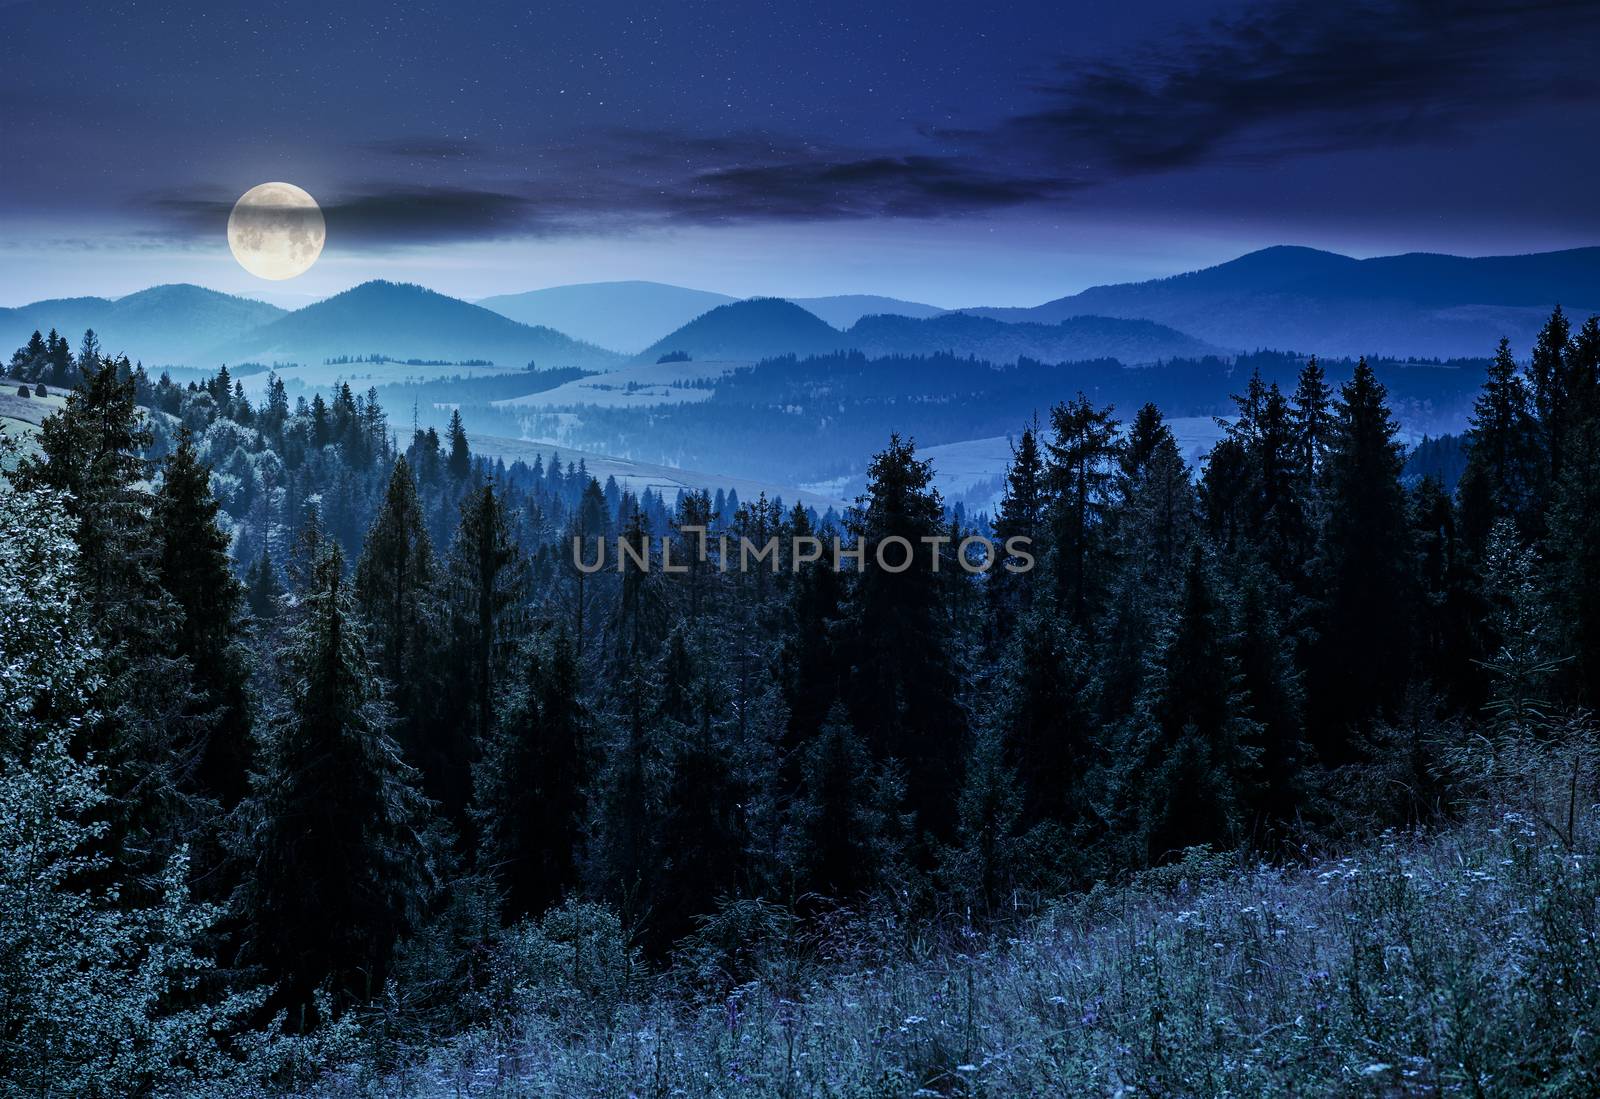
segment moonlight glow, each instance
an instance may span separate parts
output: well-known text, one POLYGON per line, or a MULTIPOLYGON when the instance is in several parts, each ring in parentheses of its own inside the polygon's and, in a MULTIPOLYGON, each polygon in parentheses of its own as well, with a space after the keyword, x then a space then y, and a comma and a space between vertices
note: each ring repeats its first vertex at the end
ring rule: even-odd
POLYGON ((270 280, 284 280, 303 274, 319 257, 325 242, 325 223, 321 210, 311 195, 295 185, 282 182, 267 182, 253 187, 238 199, 228 220, 228 241, 234 257, 251 274, 270 280))

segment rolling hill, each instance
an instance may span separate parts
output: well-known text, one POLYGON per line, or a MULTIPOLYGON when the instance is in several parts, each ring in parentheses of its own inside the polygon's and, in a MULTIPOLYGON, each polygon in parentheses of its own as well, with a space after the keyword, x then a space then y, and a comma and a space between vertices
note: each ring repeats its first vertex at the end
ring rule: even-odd
MULTIPOLYGON (((521 293, 498 295, 478 300, 476 304, 524 324, 547 326, 598 346, 634 354, 717 307, 745 300, 719 293, 647 281, 620 281, 565 285, 521 293)), ((838 329, 848 328, 862 317, 873 314, 893 314, 917 318, 931 317, 946 311, 934 306, 878 295, 852 294, 802 298, 785 298, 838 329)))
POLYGON ((698 359, 762 359, 787 354, 803 356, 841 350, 859 350, 871 356, 951 353, 998 362, 1014 362, 1020 355, 1048 362, 1116 358, 1130 365, 1183 356, 1198 356, 1217 352, 1219 348, 1154 322, 1100 317, 1076 317, 1061 323, 1008 323, 974 315, 946 314, 925 318, 878 314, 863 317, 843 332, 793 303, 782 299, 752 299, 719 307, 653 344, 635 361, 652 362, 663 353, 683 351, 698 359))
POLYGON ((289 314, 213 348, 211 357, 217 361, 292 361, 310 365, 341 356, 389 355, 397 359, 488 360, 501 367, 520 369, 531 360, 546 368, 571 366, 600 369, 618 364, 622 357, 546 327, 524 325, 479 306, 413 285, 374 280, 289 314))
POLYGON ((1523 356, 1553 305, 1560 303, 1576 314, 1600 310, 1600 247, 1529 255, 1471 258, 1419 253, 1360 259, 1308 248, 1281 246, 1260 250, 1216 266, 1160 280, 1096 287, 1031 308, 973 308, 962 312, 1001 321, 1051 323, 1086 315, 1154 320, 1223 346, 1250 349, 1267 347, 1340 355, 1375 354, 1439 357, 1488 355, 1503 334, 1523 356))
POLYGON ((941 308, 921 303, 877 295, 852 294, 820 297, 786 299, 814 314, 835 328, 848 329, 863 317, 876 314, 886 314, 920 319, 936 316, 946 312, 941 308))
POLYGON ((639 352, 664 333, 671 332, 711 309, 739 300, 731 296, 648 281, 625 281, 576 284, 480 299, 476 304, 522 324, 546 326, 599 346, 631 354, 639 352))
POLYGON ((775 298, 754 298, 723 305, 698 317, 650 346, 636 358, 639 362, 653 362, 663 354, 684 351, 696 359, 753 360, 791 353, 803 356, 841 348, 843 334, 813 314, 787 300, 775 298))
POLYGON ((0 310, 0 349, 7 353, 26 342, 33 331, 47 332, 53 327, 76 347, 85 329, 94 328, 106 353, 126 355, 151 367, 199 362, 208 349, 285 316, 285 311, 264 302, 224 294, 189 284, 161 285, 116 299, 92 297, 48 300, 0 310))
POLYGON ((843 335, 844 345, 872 356, 926 354, 944 352, 1002 363, 1025 357, 1047 362, 1078 361, 1113 357, 1130 366, 1179 357, 1197 357, 1220 352, 1219 348, 1158 323, 1144 320, 1116 319, 1099 316, 1076 316, 1057 323, 1007 323, 983 317, 960 314, 946 314, 919 320, 900 316, 878 315, 863 317, 843 335))

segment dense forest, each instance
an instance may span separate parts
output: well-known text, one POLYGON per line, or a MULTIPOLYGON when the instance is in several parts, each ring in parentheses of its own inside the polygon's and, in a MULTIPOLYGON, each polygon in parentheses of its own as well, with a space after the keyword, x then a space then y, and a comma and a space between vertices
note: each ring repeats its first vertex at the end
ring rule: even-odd
MULTIPOLYGON (((710 391, 705 400, 644 407, 578 405, 572 409, 535 411, 475 402, 461 405, 478 431, 556 439, 597 452, 784 483, 809 483, 857 473, 883 444, 886 423, 927 447, 976 438, 1014 435, 1027 420, 1062 400, 1062 394, 1082 394, 1096 404, 1132 410, 1154 401, 1168 417, 1232 415, 1231 397, 1253 374, 1291 393, 1308 356, 1266 350, 1230 358, 1177 359, 1133 368, 1113 359, 1048 363, 1024 357, 1007 363, 950 354, 870 357, 856 350, 801 357, 786 356, 739 367, 722 376, 681 383, 710 391)), ((1385 380, 1391 411, 1413 432, 1443 433, 1466 417, 1488 359, 1436 361, 1373 360, 1369 365, 1385 380)), ((1337 386, 1354 376, 1355 360, 1321 360, 1328 384, 1337 386)))
MULTIPOLYGON (((1600 1071, 1600 877, 1593 707, 1600 678, 1600 319, 1575 326, 1557 309, 1523 363, 1504 342, 1483 370, 1453 491, 1435 477, 1407 478, 1389 383, 1418 370, 1357 361, 1332 378, 1316 360, 1239 370, 1226 435, 1193 472, 1154 403, 1170 373, 1141 374, 1126 409, 1094 388, 1039 397, 1055 371, 1019 363, 1016 400, 997 405, 1016 441, 999 513, 978 521, 945 507, 912 440, 938 411, 893 400, 907 367, 836 356, 792 364, 783 385, 851 383, 879 432, 864 495, 842 516, 759 499, 635 496, 557 462, 508 467, 473 457, 461 422, 397 431, 375 392, 291 397, 274 377, 257 403, 227 371, 184 386, 50 333, 15 354, 11 375, 69 395, 33 439, 4 441, 0 526, 0 1094, 96 1096, 263 1093, 850 1095, 1591 1093, 1600 1071), (942 547, 940 569, 794 561, 789 536, 824 533, 867 548, 895 537, 942 547), (1032 539, 1036 568, 969 573, 950 548, 969 532, 1032 539), (623 539, 648 560, 588 575, 573 566, 572 540, 623 539), (774 568, 737 569, 699 529, 781 546, 774 568), (686 570, 661 569, 662 539, 686 570)), ((659 417, 704 453, 777 428, 721 406, 779 376, 757 369, 659 417)))

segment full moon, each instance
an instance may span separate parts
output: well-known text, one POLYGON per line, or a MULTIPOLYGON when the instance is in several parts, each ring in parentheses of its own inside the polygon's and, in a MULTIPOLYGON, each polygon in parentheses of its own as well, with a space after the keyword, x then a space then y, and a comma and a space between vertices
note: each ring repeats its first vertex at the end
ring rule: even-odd
POLYGON ((297 186, 283 182, 266 182, 251 188, 236 201, 229 218, 227 230, 230 249, 238 262, 253 275, 270 280, 283 280, 298 276, 311 267, 320 255, 325 242, 325 221, 319 206, 309 193, 297 186))

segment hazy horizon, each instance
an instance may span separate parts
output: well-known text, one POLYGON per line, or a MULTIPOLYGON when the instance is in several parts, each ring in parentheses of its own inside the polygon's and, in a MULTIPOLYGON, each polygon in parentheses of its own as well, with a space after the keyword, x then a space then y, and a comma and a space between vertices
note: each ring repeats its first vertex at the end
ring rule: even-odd
POLYGON ((1018 286, 1010 294, 994 293, 983 278, 973 278, 969 290, 940 295, 921 294, 915 289, 847 281, 831 282, 825 269, 801 277, 784 271, 799 288, 778 285, 783 279, 754 277, 745 285, 713 284, 643 261, 635 270, 623 265, 603 276, 519 280, 507 269, 487 264, 464 271, 458 266, 424 259, 390 260, 326 257, 304 276, 284 282, 270 282, 244 273, 221 240, 217 249, 196 249, 202 255, 133 262, 80 275, 76 266, 52 279, 30 278, 25 286, 6 286, 0 294, 0 308, 16 308, 42 301, 82 297, 117 299, 161 285, 187 284, 292 310, 314 303, 373 280, 413 284, 472 303, 491 297, 590 284, 646 282, 720 294, 739 299, 758 297, 801 298, 866 295, 887 297, 949 309, 983 306, 1034 306, 1096 286, 1159 279, 1219 265, 1261 249, 1278 246, 1313 248, 1360 259, 1417 253, 1450 255, 1464 258, 1532 254, 1600 246, 1599 240, 1551 247, 1449 251, 1437 249, 1356 250, 1292 241, 1269 242, 1242 249, 1164 263, 1123 264, 1107 261, 1100 276, 1081 268, 1052 283, 1041 282, 1030 291, 1018 286))

